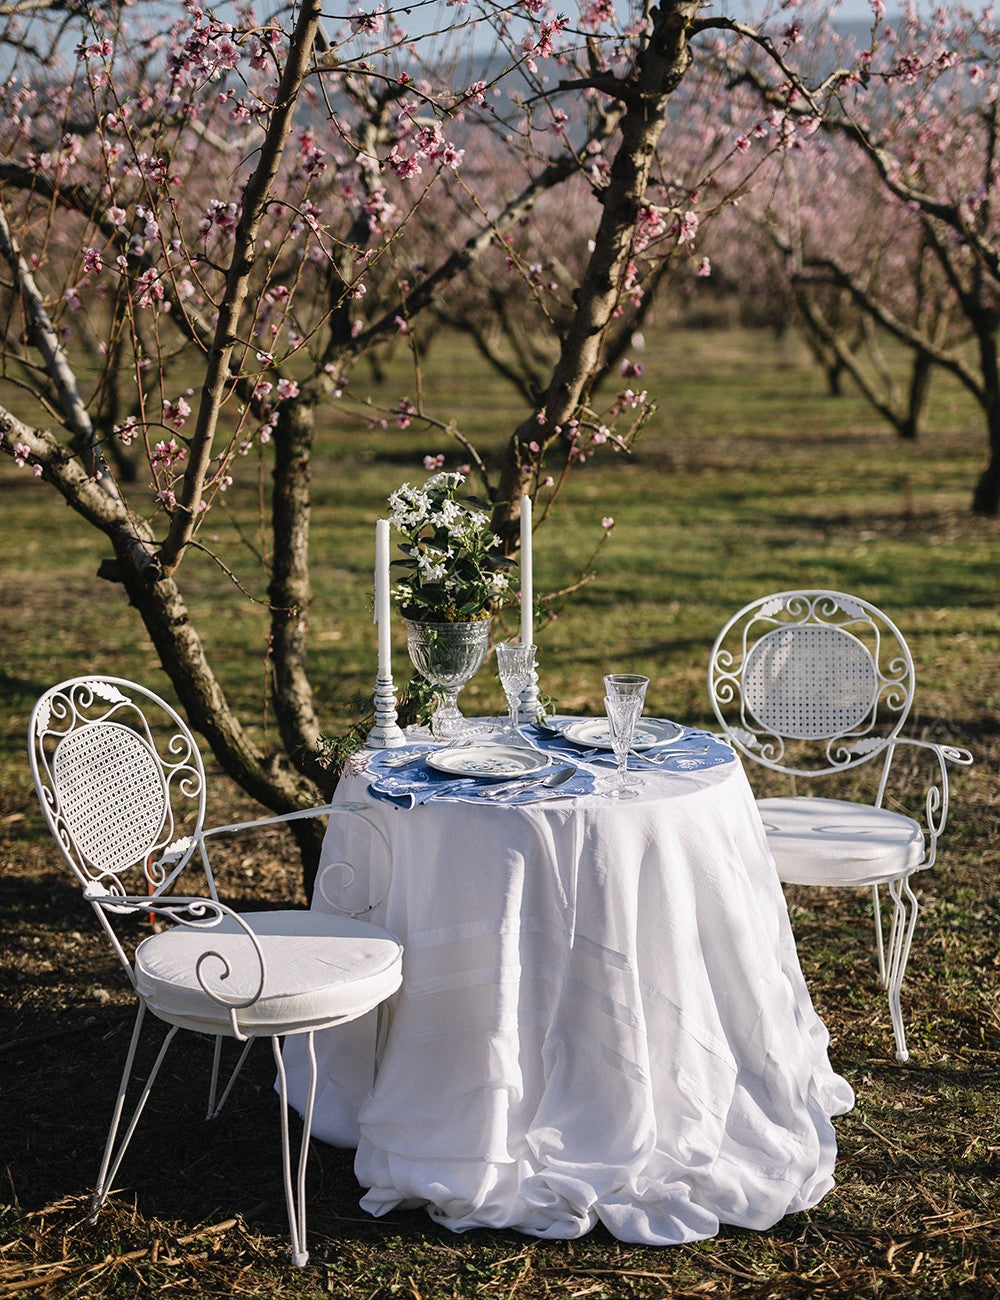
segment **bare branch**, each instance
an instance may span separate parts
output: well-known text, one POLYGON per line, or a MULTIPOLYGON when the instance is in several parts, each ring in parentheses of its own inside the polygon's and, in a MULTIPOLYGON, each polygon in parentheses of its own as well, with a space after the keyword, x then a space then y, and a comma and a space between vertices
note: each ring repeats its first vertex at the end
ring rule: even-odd
POLYGON ((0 251, 12 270, 15 286, 25 306, 30 340, 43 357, 46 372, 55 387, 67 426, 71 432, 74 448, 83 459, 88 472, 108 495, 118 499, 118 490, 101 450, 75 376, 47 312, 42 294, 27 263, 10 230, 4 209, 0 204, 0 251))

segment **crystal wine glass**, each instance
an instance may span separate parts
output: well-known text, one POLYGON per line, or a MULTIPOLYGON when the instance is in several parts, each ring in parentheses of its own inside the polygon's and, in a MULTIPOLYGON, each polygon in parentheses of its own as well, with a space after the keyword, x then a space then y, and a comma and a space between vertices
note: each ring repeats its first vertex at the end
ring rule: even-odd
POLYGON ((521 692, 531 683, 535 660, 535 646, 518 644, 510 642, 501 642, 495 646, 498 672, 503 690, 508 703, 509 717, 503 734, 505 739, 515 742, 521 738, 518 728, 521 692))
POLYGON ((636 797, 636 791, 632 788, 627 772, 627 758, 632 745, 636 724, 642 712, 645 694, 649 681, 648 677, 632 674, 612 674, 604 677, 606 695, 604 701, 608 719, 612 745, 618 767, 603 792, 613 798, 623 799, 636 797))

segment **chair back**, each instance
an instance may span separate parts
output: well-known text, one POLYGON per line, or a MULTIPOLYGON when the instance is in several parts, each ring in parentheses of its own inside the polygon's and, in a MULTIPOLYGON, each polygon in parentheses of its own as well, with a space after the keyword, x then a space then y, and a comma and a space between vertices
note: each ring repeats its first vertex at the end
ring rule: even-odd
POLYGON ((201 756, 190 730, 171 706, 151 691, 125 680, 111 677, 76 677, 51 688, 36 703, 29 724, 29 754, 35 786, 50 829, 88 897, 163 891, 181 872, 194 851, 205 814, 205 776, 201 756), (145 880, 125 882, 137 870, 145 880))
POLYGON ((899 732, 911 707, 914 685, 913 659, 899 629, 882 611, 861 598, 829 590, 798 590, 772 594, 748 604, 728 621, 715 641, 709 661, 709 694, 725 735, 738 750, 765 766, 789 774, 816 775, 841 771, 866 761, 885 750, 899 732))

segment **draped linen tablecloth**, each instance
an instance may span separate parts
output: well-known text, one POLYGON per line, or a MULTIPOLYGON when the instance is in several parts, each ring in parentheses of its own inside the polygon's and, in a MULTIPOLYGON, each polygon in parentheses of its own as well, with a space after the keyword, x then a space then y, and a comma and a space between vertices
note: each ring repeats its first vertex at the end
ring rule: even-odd
MULTIPOLYGON (((370 1213, 419 1204, 449 1229, 510 1228, 542 1237, 575 1238, 601 1222, 622 1241, 667 1245, 713 1236, 721 1223, 766 1230, 787 1213, 814 1206, 832 1186, 837 1143, 830 1117, 852 1108, 853 1091, 829 1066, 827 1032, 813 1008, 801 974, 782 893, 749 784, 736 756, 702 772, 641 771, 640 798, 622 803, 596 794, 514 807, 440 799, 406 810, 370 798, 365 773, 345 774, 336 799, 361 802, 392 844, 393 864, 389 895, 371 918, 398 935, 404 946, 403 986, 391 1001, 382 1057, 374 1084, 375 1016, 318 1034, 319 1080, 313 1134, 334 1145, 357 1148, 355 1168, 370 1213)), ((304 1108, 307 1072, 299 1040, 289 1039, 284 1050, 293 1105, 304 1108)), ((323 857, 339 861, 343 819, 331 819, 323 857)))

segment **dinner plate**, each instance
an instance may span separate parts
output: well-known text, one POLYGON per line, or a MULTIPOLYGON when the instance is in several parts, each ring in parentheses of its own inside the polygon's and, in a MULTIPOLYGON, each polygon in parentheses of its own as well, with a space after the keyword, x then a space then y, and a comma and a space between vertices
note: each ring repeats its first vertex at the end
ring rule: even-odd
MULTIPOLYGON (((567 740, 587 748, 612 749, 609 724, 606 718, 568 720, 558 725, 558 730, 567 740)), ((640 718, 636 725, 632 748, 636 750, 648 749, 677 740, 683 733, 683 727, 672 721, 653 718, 640 718)))
POLYGON ((526 777, 546 769, 552 764, 549 757, 529 749, 495 744, 461 746, 440 750, 428 755, 425 761, 430 768, 454 776, 465 776, 485 778, 511 778, 526 777))

